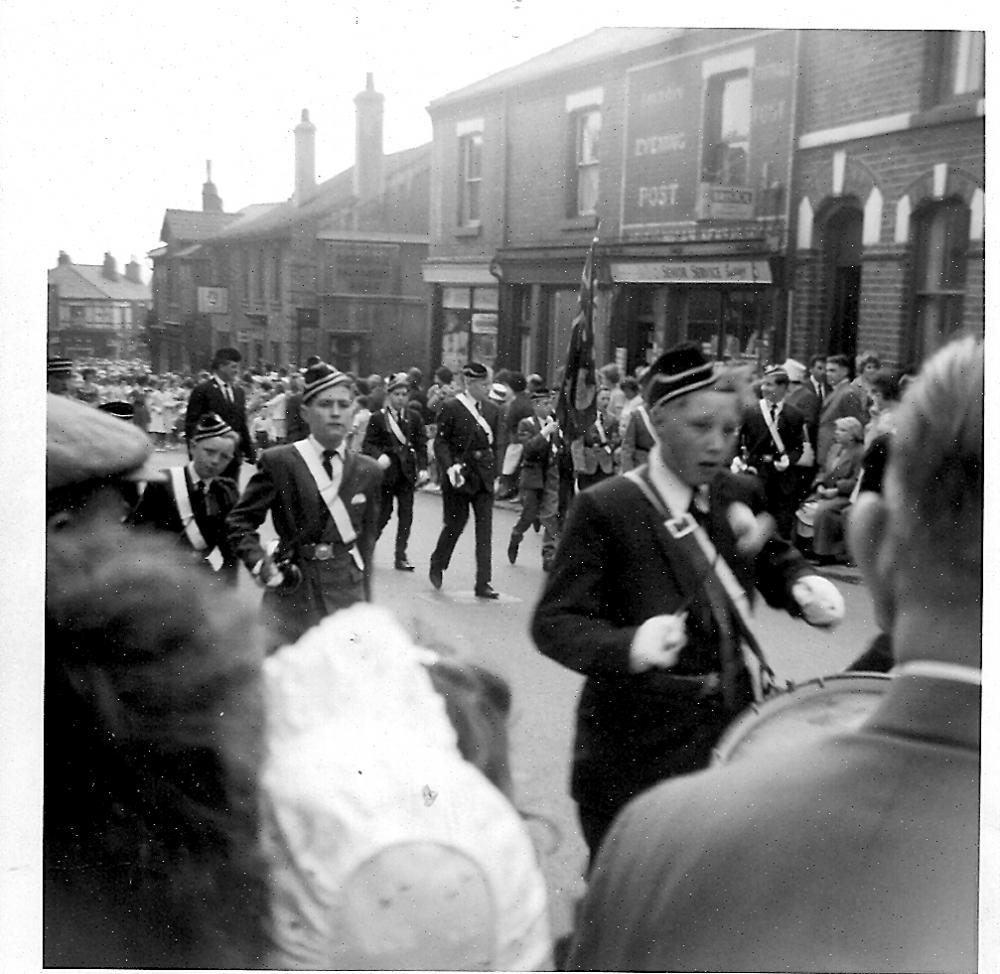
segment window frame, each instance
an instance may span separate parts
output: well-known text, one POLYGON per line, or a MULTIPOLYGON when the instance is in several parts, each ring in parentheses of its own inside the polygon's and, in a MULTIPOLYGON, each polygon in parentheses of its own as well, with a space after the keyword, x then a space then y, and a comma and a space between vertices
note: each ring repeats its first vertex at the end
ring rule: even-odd
POLYGON ((701 118, 703 131, 699 170, 700 182, 711 185, 748 187, 750 183, 750 159, 752 136, 752 73, 749 66, 742 66, 737 68, 715 72, 705 77, 701 118), (727 85, 737 81, 745 81, 747 88, 747 113, 744 137, 734 141, 724 140, 723 123, 723 112, 727 85), (721 156, 723 147, 727 150, 740 145, 744 152, 742 180, 724 180, 725 160, 713 161, 711 170, 708 165, 711 156, 721 156))
POLYGON ((480 128, 458 134, 458 197, 457 226, 471 228, 480 227, 482 222, 482 205, 483 133, 480 128), (478 147, 478 171, 474 174, 470 173, 471 147, 478 147), (475 203, 475 214, 471 213, 472 208, 470 204, 474 196, 475 203))
POLYGON ((601 104, 589 104, 570 111, 569 132, 571 149, 570 154, 570 168, 568 184, 567 217, 591 217, 597 214, 600 198, 600 140, 603 128, 603 110, 601 104), (583 158, 585 127, 587 120, 596 117, 597 121, 596 151, 591 159, 583 158), (585 208, 582 193, 585 183, 584 176, 590 178, 592 173, 594 178, 592 208, 585 208))

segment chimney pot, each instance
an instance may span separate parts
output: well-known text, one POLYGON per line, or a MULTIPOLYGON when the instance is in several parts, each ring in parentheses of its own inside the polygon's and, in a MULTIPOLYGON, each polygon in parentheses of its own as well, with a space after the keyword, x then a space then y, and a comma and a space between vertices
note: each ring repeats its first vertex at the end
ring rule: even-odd
POLYGON ((206 160, 206 181, 203 185, 202 190, 202 206, 203 212, 223 212, 223 204, 216 187, 212 181, 211 172, 211 160, 206 160))
POLYGON ((58 263, 60 266, 72 264, 72 260, 69 254, 63 250, 59 250, 58 263))
POLYGON ((116 261, 110 252, 105 252, 102 270, 102 275, 105 279, 116 282, 119 278, 116 261))
POLYGON ((293 201, 296 205, 300 205, 315 187, 315 126, 309 119, 308 109, 302 109, 300 123, 294 128, 295 150, 295 179, 293 201))
POLYGON ((356 120, 355 159, 353 174, 354 195, 360 200, 367 200, 381 196, 383 179, 383 114, 384 96, 374 90, 373 72, 366 72, 366 89, 355 96, 356 120))

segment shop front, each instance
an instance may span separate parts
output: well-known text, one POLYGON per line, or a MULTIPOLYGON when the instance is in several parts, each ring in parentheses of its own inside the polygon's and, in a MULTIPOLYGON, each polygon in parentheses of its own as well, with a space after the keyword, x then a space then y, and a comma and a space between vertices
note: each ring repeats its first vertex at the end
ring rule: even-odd
POLYGON ((759 255, 744 257, 725 257, 642 259, 609 259, 609 273, 614 286, 610 333, 615 356, 630 374, 654 360, 665 349, 684 341, 698 341, 707 355, 720 360, 762 363, 783 356, 785 344, 784 300, 773 273, 778 258, 759 255))
POLYGON ((424 281, 433 285, 431 336, 433 366, 444 365, 456 373, 469 361, 477 361, 491 369, 496 368, 498 357, 500 289, 498 280, 484 264, 458 264, 428 261, 423 268, 424 281))

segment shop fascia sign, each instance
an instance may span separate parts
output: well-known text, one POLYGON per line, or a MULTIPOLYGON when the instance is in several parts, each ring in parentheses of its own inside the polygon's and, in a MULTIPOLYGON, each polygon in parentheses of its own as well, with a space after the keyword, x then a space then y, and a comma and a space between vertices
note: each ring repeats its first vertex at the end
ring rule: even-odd
POLYGON ((679 260, 673 261, 611 262, 611 277, 616 282, 645 283, 683 283, 692 284, 707 283, 730 284, 770 284, 772 280, 768 262, 761 260, 679 260))
POLYGON ((714 219, 737 220, 752 219, 755 211, 755 190, 749 187, 729 186, 706 183, 700 183, 699 188, 699 196, 696 214, 697 218, 708 220, 714 219))

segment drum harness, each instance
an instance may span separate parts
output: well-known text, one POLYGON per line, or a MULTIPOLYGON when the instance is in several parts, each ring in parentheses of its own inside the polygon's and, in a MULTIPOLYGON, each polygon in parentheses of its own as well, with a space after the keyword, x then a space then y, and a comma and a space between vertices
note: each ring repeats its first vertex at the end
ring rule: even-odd
POLYGON ((788 688, 779 684, 751 627, 749 600, 741 584, 704 529, 689 511, 674 516, 648 480, 648 464, 625 474, 641 491, 663 520, 663 526, 692 567, 695 580, 694 590, 676 612, 681 614, 688 609, 700 590, 705 595, 722 636, 720 647, 723 697, 727 707, 733 710, 739 709, 735 696, 735 682, 739 667, 736 646, 742 651, 744 665, 750 676, 755 701, 760 704, 766 698, 788 688), (731 621, 736 620, 735 632, 731 621))

